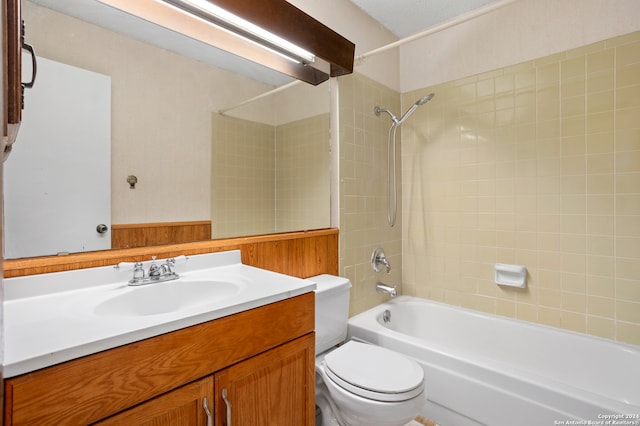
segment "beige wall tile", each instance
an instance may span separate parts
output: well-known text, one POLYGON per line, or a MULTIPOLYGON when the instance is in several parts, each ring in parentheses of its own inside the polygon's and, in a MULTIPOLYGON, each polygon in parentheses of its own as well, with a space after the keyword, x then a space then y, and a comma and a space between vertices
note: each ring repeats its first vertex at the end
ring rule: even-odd
POLYGON ((547 308, 543 306, 538 306, 538 322, 545 325, 556 327, 561 327, 561 311, 558 309, 553 309, 547 308))
POLYGON ((617 300, 615 306, 616 319, 620 321, 630 322, 636 324, 640 323, 640 302, 633 302, 629 301, 617 300))
MULTIPOLYGON (((430 267, 434 262, 420 258, 420 265, 411 268, 409 275, 417 278, 405 284, 402 279, 403 269, 402 252, 411 257, 413 249, 409 247, 403 249, 402 238, 403 206, 401 202, 403 190, 413 191, 413 184, 403 187, 401 170, 398 166, 398 212, 396 225, 392 229, 387 223, 387 187, 386 183, 387 147, 388 132, 391 121, 387 113, 376 117, 373 111, 375 106, 387 108, 395 114, 400 114, 400 94, 362 75, 355 73, 340 78, 338 82, 340 95, 340 215, 340 274, 350 279, 353 285, 350 312, 354 314, 367 309, 385 300, 387 296, 375 293, 375 285, 377 281, 402 287, 405 293, 442 299, 442 291, 430 288, 421 288, 414 283, 424 281, 434 270, 430 267), (373 272, 370 263, 371 252, 377 247, 382 247, 392 266, 391 274, 373 272)), ((422 192, 419 182, 416 190, 422 192)), ((400 145, 401 131, 397 136, 400 145)), ((400 149, 397 156, 400 160, 400 149)))
POLYGON ((275 216, 275 130, 273 126, 217 114, 212 114, 212 151, 211 158, 212 164, 211 187, 212 195, 211 210, 213 238, 222 238, 230 236, 258 234, 273 232, 275 216))
POLYGON ((330 207, 330 186, 326 183, 330 181, 330 159, 329 144, 330 114, 326 113, 280 125, 275 127, 275 159, 277 166, 275 170, 275 193, 276 197, 275 232, 283 232, 299 229, 317 229, 329 227, 330 207))
POLYGON ((609 319, 596 316, 588 315, 587 318, 587 328, 586 332, 592 335, 605 338, 611 339, 615 339, 615 321, 609 319))
POLYGON ((615 325, 616 339, 621 341, 626 342, 633 344, 640 345, 640 325, 636 323, 631 323, 620 321, 616 321, 615 325))
POLYGON ((561 318, 561 322, 560 327, 564 329, 584 333, 586 332, 586 315, 580 313, 576 313, 567 311, 562 311, 561 318))
POLYGON ((213 113, 211 184, 212 194, 211 213, 214 238, 282 232, 298 229, 325 228, 329 226, 329 201, 329 113, 277 126, 273 126, 213 113))
POLYGON ((427 274, 404 276, 416 293, 476 309, 632 343, 640 341, 640 210, 640 59, 640 32, 529 62, 401 95, 406 106, 425 92, 436 92, 434 100, 403 125, 403 241, 405 270, 427 269, 427 274), (523 291, 501 288, 491 282, 492 262, 526 264, 529 271, 529 290, 523 291))
POLYGON ((640 280, 632 280, 618 279, 615 284, 615 294, 618 300, 635 301, 640 300, 640 280))
POLYGON ((623 67, 628 65, 640 63, 640 41, 638 41, 625 44, 623 44, 615 48, 616 54, 615 60, 617 67, 623 67))

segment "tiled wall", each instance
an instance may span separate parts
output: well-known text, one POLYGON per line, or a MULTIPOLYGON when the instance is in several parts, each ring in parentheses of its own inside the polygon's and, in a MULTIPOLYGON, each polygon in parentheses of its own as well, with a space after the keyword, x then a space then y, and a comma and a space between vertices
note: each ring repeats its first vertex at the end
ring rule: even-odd
MULTIPOLYGON (((351 294, 351 315, 355 314, 378 304, 389 297, 375 293, 375 283, 379 281, 401 287, 402 281, 401 205, 398 206, 398 219, 394 228, 387 226, 387 138, 390 121, 389 115, 376 116, 373 111, 376 104, 397 112, 400 107, 400 94, 358 73, 339 78, 339 107, 340 151, 339 156, 340 180, 340 274, 350 279, 353 286, 351 294), (377 247, 383 248, 392 266, 391 274, 373 272, 370 262, 371 253, 377 247)), ((398 167, 398 180, 400 175, 398 167)))
POLYGON ((402 145, 403 177, 403 272, 404 292, 478 310, 638 344, 640 344, 640 33, 633 33, 574 50, 402 95, 404 109, 424 94, 434 90, 436 97, 404 125, 402 145), (502 288, 493 283, 493 266, 496 262, 526 265, 529 273, 527 289, 502 288))
POLYGON ((329 113, 327 113, 277 126, 273 126, 213 113, 212 140, 212 236, 216 238, 322 228, 330 227, 329 113))
POLYGON ((211 198, 212 238, 221 238, 242 235, 255 235, 273 232, 275 220, 275 130, 273 126, 213 113, 212 138, 211 198))
POLYGON ((276 127, 276 232, 311 229, 330 228, 330 114, 327 113, 281 125, 276 127))

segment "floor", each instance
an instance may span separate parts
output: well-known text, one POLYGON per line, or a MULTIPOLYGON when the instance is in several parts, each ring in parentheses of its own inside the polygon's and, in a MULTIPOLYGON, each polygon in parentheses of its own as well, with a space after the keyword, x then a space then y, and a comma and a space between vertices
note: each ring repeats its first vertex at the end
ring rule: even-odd
POLYGON ((416 419, 405 425, 406 426, 439 426, 438 424, 419 415, 416 419))

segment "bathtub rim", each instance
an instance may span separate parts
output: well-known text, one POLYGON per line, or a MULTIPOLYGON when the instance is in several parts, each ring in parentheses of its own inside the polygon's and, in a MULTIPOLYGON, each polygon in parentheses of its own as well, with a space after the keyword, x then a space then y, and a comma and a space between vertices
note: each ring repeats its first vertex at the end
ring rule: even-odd
MULTIPOLYGON (((525 320, 489 313, 430 299, 421 298, 416 296, 402 295, 389 300, 350 317, 349 321, 353 320, 356 321, 358 317, 363 317, 368 313, 375 311, 379 314, 384 311, 383 307, 395 305, 407 301, 415 301, 424 302, 445 308, 451 308, 462 311, 473 316, 494 319, 501 321, 512 321, 527 328, 541 328, 562 334, 577 336, 591 340, 598 341, 609 346, 622 347, 636 353, 640 356, 640 346, 630 343, 602 337, 585 333, 561 328, 541 323, 537 323, 525 320)), ((384 326, 380 325, 383 328, 392 331, 384 326)))
MULTIPOLYGON (((389 307, 406 302, 432 304, 441 308, 459 310, 476 317, 480 317, 509 322, 515 321, 517 325, 529 328, 542 328, 563 335, 585 338, 603 344, 634 353, 640 357, 640 346, 630 344, 587 334, 522 320, 509 318, 422 298, 403 295, 373 307, 349 318, 349 327, 348 338, 354 338, 352 327, 360 328, 382 337, 404 342, 408 345, 419 345, 423 342, 420 338, 393 330, 382 325, 378 320, 383 311, 389 307)), ((607 409, 614 413, 640 413, 640 403, 608 397, 607 395, 590 389, 585 389, 557 379, 525 369, 514 367, 514 365, 481 357, 477 358, 450 351, 443 345, 434 345, 427 348, 441 356, 449 358, 511 379, 518 377, 527 380, 529 384, 555 393, 559 390, 589 404, 607 409)), ((355 338, 375 344, 380 342, 375 342, 355 336, 355 338)))

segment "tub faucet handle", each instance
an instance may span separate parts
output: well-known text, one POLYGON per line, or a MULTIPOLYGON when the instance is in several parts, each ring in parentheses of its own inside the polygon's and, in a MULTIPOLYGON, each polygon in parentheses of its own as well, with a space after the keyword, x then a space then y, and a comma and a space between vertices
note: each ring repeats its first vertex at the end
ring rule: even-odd
POLYGON ((381 271, 380 265, 383 265, 386 269, 386 273, 390 273, 391 269, 391 265, 385 255, 384 251, 380 248, 376 248, 372 253, 371 258, 371 266, 376 273, 381 271))

